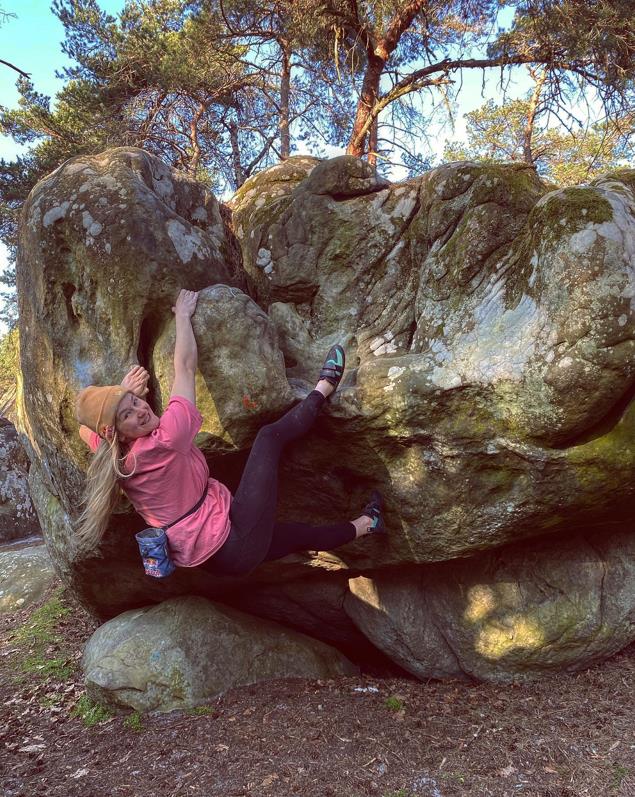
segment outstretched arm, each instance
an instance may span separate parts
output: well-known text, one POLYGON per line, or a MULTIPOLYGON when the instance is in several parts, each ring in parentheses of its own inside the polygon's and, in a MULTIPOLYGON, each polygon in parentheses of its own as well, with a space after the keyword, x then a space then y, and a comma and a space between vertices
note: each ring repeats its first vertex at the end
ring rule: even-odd
POLYGON ((171 393, 171 396, 182 396, 195 404, 195 377, 197 366, 197 346, 192 327, 191 318, 195 311, 198 296, 198 292, 181 290, 175 305, 172 309, 175 314, 176 330, 176 339, 174 355, 174 369, 175 375, 171 393))

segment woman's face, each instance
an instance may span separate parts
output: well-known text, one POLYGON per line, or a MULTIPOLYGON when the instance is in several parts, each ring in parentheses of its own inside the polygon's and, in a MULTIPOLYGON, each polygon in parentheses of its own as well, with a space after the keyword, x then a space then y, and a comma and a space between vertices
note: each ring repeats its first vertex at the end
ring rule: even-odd
POLYGON ((131 393, 127 393, 121 400, 118 406, 116 416, 116 427, 122 442, 127 442, 150 434, 159 424, 159 418, 155 415, 147 402, 131 393))

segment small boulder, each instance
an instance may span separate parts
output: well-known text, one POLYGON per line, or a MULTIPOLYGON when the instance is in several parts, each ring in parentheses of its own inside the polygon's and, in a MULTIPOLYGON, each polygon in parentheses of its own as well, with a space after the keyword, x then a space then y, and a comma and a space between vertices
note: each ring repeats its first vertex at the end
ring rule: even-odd
POLYGON ((342 654, 325 644, 262 619, 257 619, 199 597, 183 597, 172 599, 151 607, 125 612, 97 629, 86 645, 82 662, 87 688, 93 698, 114 708, 130 708, 140 711, 169 711, 204 704, 231 688, 270 679, 287 677, 322 678, 355 674, 358 670, 342 654))
POLYGON ((51 583, 55 575, 49 554, 44 544, 19 548, 13 547, 0 551, 0 613, 9 613, 23 608, 39 600, 51 583))

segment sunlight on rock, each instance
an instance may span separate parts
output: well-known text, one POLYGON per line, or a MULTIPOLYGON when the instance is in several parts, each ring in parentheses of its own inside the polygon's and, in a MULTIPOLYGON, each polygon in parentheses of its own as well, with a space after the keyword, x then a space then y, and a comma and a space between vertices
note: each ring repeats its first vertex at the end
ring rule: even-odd
POLYGON ((477 585, 470 588, 467 593, 468 605, 464 614, 464 618, 468 621, 474 623, 481 621, 493 611, 496 605, 493 591, 490 587, 483 585, 477 585))
POLYGON ((475 649, 488 659, 499 659, 516 649, 534 650, 539 648, 545 644, 544 632, 537 623, 519 615, 507 615, 501 623, 496 625, 489 624, 479 632, 475 642, 475 649))

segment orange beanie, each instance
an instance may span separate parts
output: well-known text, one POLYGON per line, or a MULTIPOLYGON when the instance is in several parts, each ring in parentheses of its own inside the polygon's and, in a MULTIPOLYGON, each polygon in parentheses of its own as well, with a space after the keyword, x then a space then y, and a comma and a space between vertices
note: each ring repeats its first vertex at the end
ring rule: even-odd
POLYGON ((89 386, 82 390, 78 396, 76 406, 76 416, 79 423, 88 427, 102 437, 106 436, 104 430, 108 427, 114 427, 115 423, 117 406, 121 400, 129 391, 119 385, 110 386, 89 386))

